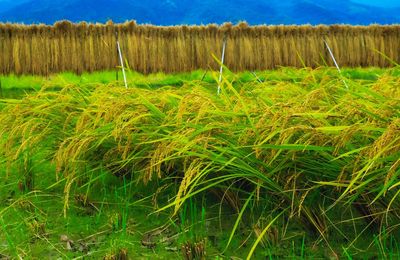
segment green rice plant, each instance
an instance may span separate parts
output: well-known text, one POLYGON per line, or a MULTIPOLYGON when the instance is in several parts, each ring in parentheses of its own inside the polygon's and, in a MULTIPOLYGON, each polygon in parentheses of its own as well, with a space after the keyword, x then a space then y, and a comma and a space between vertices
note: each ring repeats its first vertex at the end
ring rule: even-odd
POLYGON ((265 234, 274 222, 282 215, 283 215, 284 211, 282 211, 279 215, 274 218, 263 230, 256 240, 252 246, 248 255, 246 259, 248 260, 253 258, 252 257, 257 246, 258 245, 265 234))
POLYGON ((27 192, 31 192, 34 188, 35 176, 33 162, 33 158, 32 160, 33 155, 29 153, 29 146, 19 159, 20 161, 18 169, 20 175, 21 173, 22 177, 19 183, 19 187, 20 191, 27 192))
MULTIPOLYGON (((399 124, 400 92, 398 79, 386 73, 372 81, 347 79, 349 90, 343 88, 340 78, 331 69, 299 70, 282 69, 273 75, 260 73, 260 77, 277 79, 263 82, 252 81, 231 83, 238 78, 222 78, 220 95, 216 95, 216 85, 205 82, 184 83, 179 87, 167 86, 155 89, 131 86, 128 90, 115 85, 81 86, 66 86, 58 92, 41 91, 17 101, 7 103, 0 114, 0 134, 7 138, 1 139, 0 146, 11 170, 15 158, 27 151, 34 153, 40 150, 55 163, 59 178, 65 180, 64 197, 64 215, 68 212, 71 194, 85 175, 88 183, 94 183, 99 178, 88 176, 97 171, 123 179, 125 183, 117 196, 125 196, 126 182, 139 186, 161 179, 176 182, 178 186, 176 194, 169 194, 169 200, 155 211, 166 211, 174 215, 184 215, 194 200, 212 190, 218 190, 222 194, 235 193, 237 220, 232 229, 228 245, 239 226, 249 220, 243 217, 259 203, 263 203, 277 218, 272 219, 278 223, 286 221, 288 226, 299 226, 319 244, 323 240, 333 256, 344 250, 340 247, 338 252, 330 243, 330 238, 336 236, 347 239, 352 247, 368 232, 379 234, 383 231, 390 233, 398 232, 399 206, 400 142, 399 124), (355 230, 353 234, 348 234, 349 227, 355 230), (279 81, 280 74, 284 80, 279 81)), ((253 248, 251 254, 263 238, 260 235, 253 248)), ((129 205, 125 204, 123 214, 127 214, 129 205)))

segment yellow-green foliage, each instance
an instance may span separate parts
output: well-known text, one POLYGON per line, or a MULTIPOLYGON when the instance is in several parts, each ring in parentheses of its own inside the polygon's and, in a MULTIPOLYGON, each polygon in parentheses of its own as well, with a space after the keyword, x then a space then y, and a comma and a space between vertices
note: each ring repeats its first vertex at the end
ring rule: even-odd
POLYGON ((67 180, 65 191, 67 205, 70 190, 78 176, 100 167, 116 175, 127 174, 145 183, 158 178, 172 177, 181 181, 174 201, 168 205, 177 211, 185 200, 197 193, 217 186, 232 189, 241 196, 256 191, 255 199, 266 198, 271 208, 278 210, 287 209, 288 218, 300 218, 301 223, 311 226, 324 238, 333 230, 343 230, 346 235, 351 225, 367 220, 377 229, 385 227, 387 232, 398 230, 399 217, 400 163, 400 80, 387 74, 374 81, 347 81, 349 89, 345 88, 341 79, 328 74, 325 70, 302 70, 297 81, 275 81, 259 83, 232 84, 224 78, 221 95, 216 95, 216 84, 193 82, 178 88, 168 87, 152 90, 133 87, 129 89, 113 86, 99 86, 94 89, 71 86, 66 86, 60 93, 49 92, 44 89, 39 93, 7 105, 0 114, 0 134, 7 137, 0 145, 0 149, 11 164, 29 147, 31 154, 40 149, 47 152, 67 180), (342 210, 343 214, 335 219, 328 218, 332 208, 342 210), (349 205, 353 205, 360 213, 349 210, 349 205))
POLYGON ((271 69, 280 66, 307 67, 316 67, 325 63, 333 65, 323 40, 328 42, 340 65, 349 67, 368 66, 387 67, 400 60, 400 29, 399 25, 387 26, 372 25, 368 26, 265 26, 249 26, 243 22, 233 27, 230 23, 225 25, 159 27, 148 25, 137 25, 134 21, 123 24, 89 24, 85 23, 75 24, 64 21, 51 26, 39 25, 28 26, 12 24, 0 24, 0 73, 33 74, 46 74, 64 71, 72 71, 78 73, 112 69, 118 66, 115 33, 118 32, 123 54, 132 69, 144 73, 159 72, 179 72, 218 67, 218 63, 212 58, 212 54, 220 56, 223 38, 227 36, 226 65, 234 71, 271 69))

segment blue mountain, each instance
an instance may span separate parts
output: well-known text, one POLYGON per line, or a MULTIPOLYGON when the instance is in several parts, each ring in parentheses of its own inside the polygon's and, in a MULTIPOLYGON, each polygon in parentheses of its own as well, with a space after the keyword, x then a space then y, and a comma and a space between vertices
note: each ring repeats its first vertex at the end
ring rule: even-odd
POLYGON ((29 0, 0 0, 0 13, 3 12, 8 11, 8 10, 20 5, 23 3, 27 2, 29 0))
POLYGON ((250 24, 338 24, 354 24, 367 25, 372 23, 387 24, 400 24, 400 7, 380 7, 364 4, 357 0, 255 0, 143 0, 139 1, 133 0, 0 0, 0 22, 38 23, 52 24, 56 21, 66 19, 75 22, 83 21, 94 22, 105 22, 110 19, 116 22, 123 22, 127 20, 135 20, 139 23, 149 23, 158 25, 201 24, 246 21, 250 24))

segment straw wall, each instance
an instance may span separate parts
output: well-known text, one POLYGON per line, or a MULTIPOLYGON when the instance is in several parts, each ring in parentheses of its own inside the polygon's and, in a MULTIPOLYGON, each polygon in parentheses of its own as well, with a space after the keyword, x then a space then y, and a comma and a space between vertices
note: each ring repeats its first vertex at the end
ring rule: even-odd
POLYGON ((314 67, 332 63, 323 41, 325 39, 331 47, 340 65, 352 67, 361 66, 375 66, 384 67, 392 65, 380 52, 399 63, 400 58, 400 26, 336 26, 262 26, 250 27, 243 23, 233 26, 229 24, 224 25, 160 27, 148 25, 137 25, 134 21, 123 24, 114 24, 110 22, 106 24, 73 24, 63 21, 52 26, 38 25, 31 26, 8 24, 0 24, 0 73, 33 74, 46 74, 63 71, 72 71, 77 72, 113 69, 118 63, 116 48, 115 32, 118 32, 123 54, 132 69, 145 73, 161 71, 166 72, 179 72, 200 69, 218 68, 218 63, 212 58, 213 53, 220 59, 223 37, 227 37, 226 64, 233 71, 270 69, 280 66, 291 66, 300 67, 304 65, 314 67))

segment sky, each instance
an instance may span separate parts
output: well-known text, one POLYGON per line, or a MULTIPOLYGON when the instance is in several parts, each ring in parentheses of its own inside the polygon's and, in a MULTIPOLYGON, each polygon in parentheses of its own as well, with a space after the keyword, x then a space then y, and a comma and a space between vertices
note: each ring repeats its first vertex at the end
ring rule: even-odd
MULTIPOLYGON (((400 0, 350 0, 353 2, 363 4, 380 7, 400 7, 400 0)), ((24 2, 29 0, 0 0, 0 2, 24 2)), ((334 4, 334 2, 336 1, 332 0, 332 4, 334 4)), ((133 0, 131 1, 135 1, 137 0, 133 0)), ((154 0, 156 1, 158 0, 154 0)))
MULTIPOLYGON (((352 0, 350 1, 362 4, 365 4, 382 7, 400 7, 400 0, 352 0)), ((0 0, 0 2, 12 2, 14 1, 8 0, 0 0)), ((19 2, 24 2, 20 0, 19 0, 19 2)), ((332 2, 334 3, 335 1, 333 0, 332 2)), ((136 0, 131 0, 134 1, 136 0)))
POLYGON ((356 3, 364 4, 381 7, 400 7, 400 0, 351 0, 356 3))

